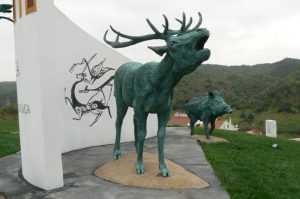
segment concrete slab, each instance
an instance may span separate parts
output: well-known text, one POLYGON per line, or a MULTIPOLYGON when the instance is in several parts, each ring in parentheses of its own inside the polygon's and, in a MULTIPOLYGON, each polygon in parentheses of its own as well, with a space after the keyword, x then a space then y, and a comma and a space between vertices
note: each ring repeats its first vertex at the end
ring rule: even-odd
MULTIPOLYGON (((104 180, 93 175, 95 169, 104 164, 112 160, 113 145, 108 145, 83 149, 67 153, 63 155, 64 183, 64 187, 50 191, 45 191, 32 186, 25 181, 19 171, 21 166, 20 155, 12 155, 0 159, 0 192, 9 199, 49 198, 74 199, 80 198, 115 199, 132 199, 136 198, 151 199, 155 198, 168 199, 184 199, 189 198, 198 199, 209 199, 213 198, 224 199, 230 198, 228 194, 220 185, 219 181, 210 165, 207 161, 201 148, 194 139, 188 137, 189 132, 189 128, 176 128, 172 127, 167 129, 167 136, 165 142, 165 157, 175 162, 194 174, 200 177, 209 183, 209 187, 202 189, 161 190, 155 189, 149 189, 126 186, 104 180)), ((146 139, 144 151, 153 153, 157 153, 157 138, 146 139)), ((125 156, 135 151, 134 144, 130 142, 121 145, 122 154, 125 156)))

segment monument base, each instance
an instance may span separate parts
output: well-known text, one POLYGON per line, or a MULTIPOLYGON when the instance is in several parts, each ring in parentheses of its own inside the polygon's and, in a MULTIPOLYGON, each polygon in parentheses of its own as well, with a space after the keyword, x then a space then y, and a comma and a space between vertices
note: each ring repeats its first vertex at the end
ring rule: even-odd
POLYGON ((95 170, 94 174, 99 177, 104 179, 110 181, 124 185, 137 187, 157 189, 182 189, 201 188, 205 188, 210 185, 205 181, 199 177, 184 169, 184 168, 169 160, 165 159, 168 168, 170 173, 170 177, 163 177, 160 175, 160 171, 158 167, 158 154, 144 152, 144 166, 145 170, 144 174, 138 175, 135 172, 135 167, 136 155, 132 154, 117 160, 109 162, 95 170))
POLYGON ((201 142, 204 143, 211 144, 215 143, 228 142, 226 139, 218 137, 212 136, 210 136, 210 139, 207 139, 205 135, 193 135, 189 137, 196 139, 201 142))

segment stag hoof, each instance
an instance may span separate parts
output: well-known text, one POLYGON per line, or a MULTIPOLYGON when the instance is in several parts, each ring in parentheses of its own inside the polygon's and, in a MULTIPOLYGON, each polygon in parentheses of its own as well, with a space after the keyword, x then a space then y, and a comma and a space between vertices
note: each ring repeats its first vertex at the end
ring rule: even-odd
POLYGON ((119 150, 114 150, 113 154, 113 158, 116 160, 121 158, 121 151, 119 150))
POLYGON ((143 164, 137 163, 136 164, 136 174, 138 174, 139 175, 144 173, 144 168, 143 164))
POLYGON ((161 176, 164 177, 169 177, 169 172, 167 168, 166 167, 159 170, 161 170, 161 176))
POLYGON ((165 163, 161 164, 160 164, 159 168, 161 172, 161 176, 164 177, 169 177, 169 172, 165 164, 165 163))

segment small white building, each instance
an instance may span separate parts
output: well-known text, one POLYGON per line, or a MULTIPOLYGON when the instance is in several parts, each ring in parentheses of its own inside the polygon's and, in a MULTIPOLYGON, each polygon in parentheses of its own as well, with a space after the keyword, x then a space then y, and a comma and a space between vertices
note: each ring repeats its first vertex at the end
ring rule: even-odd
POLYGON ((223 123, 217 128, 220 129, 227 130, 238 131, 238 125, 236 124, 237 125, 232 124, 231 118, 230 116, 229 121, 227 120, 223 121, 223 123))

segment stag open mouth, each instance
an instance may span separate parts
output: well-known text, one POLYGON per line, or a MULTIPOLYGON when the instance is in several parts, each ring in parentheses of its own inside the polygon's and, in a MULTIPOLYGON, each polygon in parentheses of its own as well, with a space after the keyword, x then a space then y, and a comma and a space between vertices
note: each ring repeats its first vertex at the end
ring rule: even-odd
POLYGON ((197 43, 196 41, 195 49, 198 50, 202 50, 203 49, 206 42, 208 40, 209 36, 205 36, 201 37, 198 41, 197 43))

